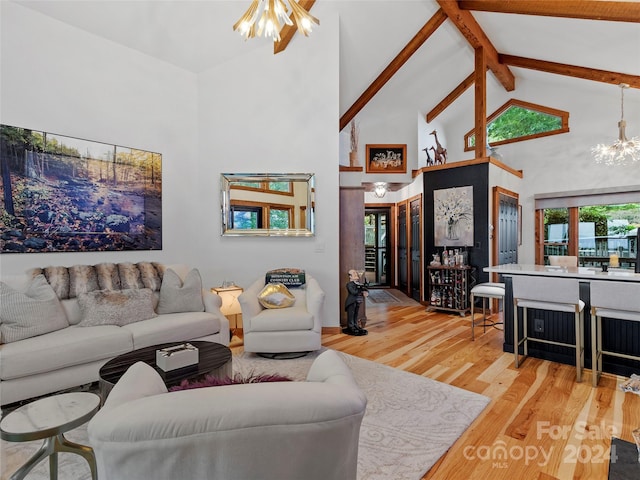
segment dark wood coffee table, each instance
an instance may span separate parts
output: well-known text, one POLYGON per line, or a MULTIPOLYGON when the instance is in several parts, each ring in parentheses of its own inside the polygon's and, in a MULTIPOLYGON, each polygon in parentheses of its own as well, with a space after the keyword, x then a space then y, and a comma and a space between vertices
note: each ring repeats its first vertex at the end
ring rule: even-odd
POLYGON ((135 350, 118 356, 107 362, 99 371, 100 394, 104 402, 115 384, 133 363, 141 361, 155 368, 162 378, 168 388, 179 384, 185 379, 193 379, 207 375, 211 375, 218 378, 232 377, 232 357, 230 348, 218 343, 203 341, 191 341, 187 342, 172 342, 155 345, 135 350), (199 349, 199 360, 198 364, 165 372, 156 365, 156 350, 177 345, 188 342, 199 349))

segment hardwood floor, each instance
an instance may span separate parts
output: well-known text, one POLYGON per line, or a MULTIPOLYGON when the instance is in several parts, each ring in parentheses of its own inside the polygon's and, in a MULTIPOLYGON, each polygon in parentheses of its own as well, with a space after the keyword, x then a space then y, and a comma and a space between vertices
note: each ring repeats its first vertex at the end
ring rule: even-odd
POLYGON ((470 318, 436 312, 426 312, 424 306, 395 306, 384 304, 367 307, 369 336, 353 337, 339 333, 322 335, 324 346, 424 376, 490 397, 491 403, 447 453, 422 479, 560 480, 586 478, 596 480, 607 479, 609 464, 608 458, 612 435, 633 442, 631 431, 640 426, 640 395, 622 392, 618 386, 625 378, 604 374, 597 388, 591 387, 591 372, 586 370, 581 383, 575 383, 575 367, 527 357, 519 369, 514 368, 513 355, 502 351, 503 331, 488 327, 485 334, 477 327, 475 343, 470 340, 470 318))
POLYGON ((531 358, 526 359, 519 370, 514 368, 512 355, 502 351, 503 331, 491 328, 483 335, 481 327, 477 329, 475 343, 470 340, 470 317, 425 311, 425 307, 395 307, 387 305, 367 307, 369 336, 351 337, 340 334, 323 336, 325 346, 427 377, 490 397, 492 401, 482 414, 449 451, 423 478, 428 479, 571 479, 575 478, 606 479, 608 472, 608 456, 611 435, 633 442, 631 431, 640 426, 640 396, 622 392, 617 386, 624 378, 606 375, 601 378, 598 388, 592 388, 589 370, 580 384, 575 383, 575 367, 531 358))

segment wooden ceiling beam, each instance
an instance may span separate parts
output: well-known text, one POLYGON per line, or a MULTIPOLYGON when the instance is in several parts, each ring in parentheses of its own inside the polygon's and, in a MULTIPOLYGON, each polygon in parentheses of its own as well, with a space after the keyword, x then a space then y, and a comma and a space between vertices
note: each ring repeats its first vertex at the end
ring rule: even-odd
POLYGON ((472 73, 467 77, 456 87, 439 103, 432 110, 427 113, 426 118, 428 124, 447 108, 474 83, 475 73, 472 73))
POLYGON ((486 156, 487 131, 486 96, 486 75, 487 65, 484 47, 480 46, 474 49, 475 59, 474 79, 475 87, 475 105, 474 109, 475 115, 475 158, 481 158, 486 156))
POLYGON ((498 54, 495 48, 485 33, 469 11, 462 11, 458 6, 458 2, 449 0, 437 0, 442 9, 467 40, 474 50, 479 47, 483 47, 485 53, 487 65, 499 81, 507 91, 513 91, 515 88, 515 78, 513 74, 506 65, 501 64, 498 58, 498 54))
POLYGON ((393 76, 406 62, 426 41, 448 17, 440 8, 418 32, 400 52, 361 95, 347 111, 341 116, 339 124, 339 130, 341 131, 393 76))
MULTIPOLYGON (((294 25, 285 25, 280 32, 281 41, 274 42, 274 54, 280 53, 285 50, 293 38, 297 31, 297 28, 294 21, 294 25)), ((309 12, 314 4, 316 0, 298 0, 298 4, 303 8, 309 12)), ((293 14, 291 14, 290 17, 293 22, 293 14)))
POLYGON ((570 65, 504 54, 499 54, 500 62, 507 65, 550 73, 568 76, 618 85, 621 83, 629 84, 632 88, 640 89, 640 76, 570 65))
POLYGON ((636 23, 640 22, 640 2, 587 0, 572 0, 568 1, 548 0, 462 0, 457 2, 460 10, 467 10, 517 14, 545 16, 625 22, 631 22, 636 23))

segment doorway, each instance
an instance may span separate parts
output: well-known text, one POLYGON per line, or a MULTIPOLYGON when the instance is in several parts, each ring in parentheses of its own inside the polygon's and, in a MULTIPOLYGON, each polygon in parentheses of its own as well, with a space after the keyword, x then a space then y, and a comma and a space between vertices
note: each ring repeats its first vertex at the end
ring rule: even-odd
POLYGON ((390 220, 391 210, 388 206, 383 208, 366 208, 364 221, 365 239, 365 272, 367 280, 371 286, 390 286, 390 268, 391 264, 390 260, 390 220))
POLYGON ((500 187, 494 187, 493 198, 494 211, 493 214, 493 224, 495 229, 493 237, 493 256, 492 265, 499 265, 513 263, 517 263, 518 259, 518 246, 520 242, 518 201, 519 197, 517 193, 509 191, 500 187))

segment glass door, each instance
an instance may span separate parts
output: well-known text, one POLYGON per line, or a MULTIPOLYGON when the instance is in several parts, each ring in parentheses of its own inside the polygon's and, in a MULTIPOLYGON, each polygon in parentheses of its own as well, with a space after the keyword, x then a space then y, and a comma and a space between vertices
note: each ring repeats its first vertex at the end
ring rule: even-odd
POLYGON ((381 209, 366 209, 364 222, 365 236, 365 263, 366 277, 371 286, 389 286, 390 277, 389 272, 389 244, 388 231, 390 208, 383 208, 381 209))

